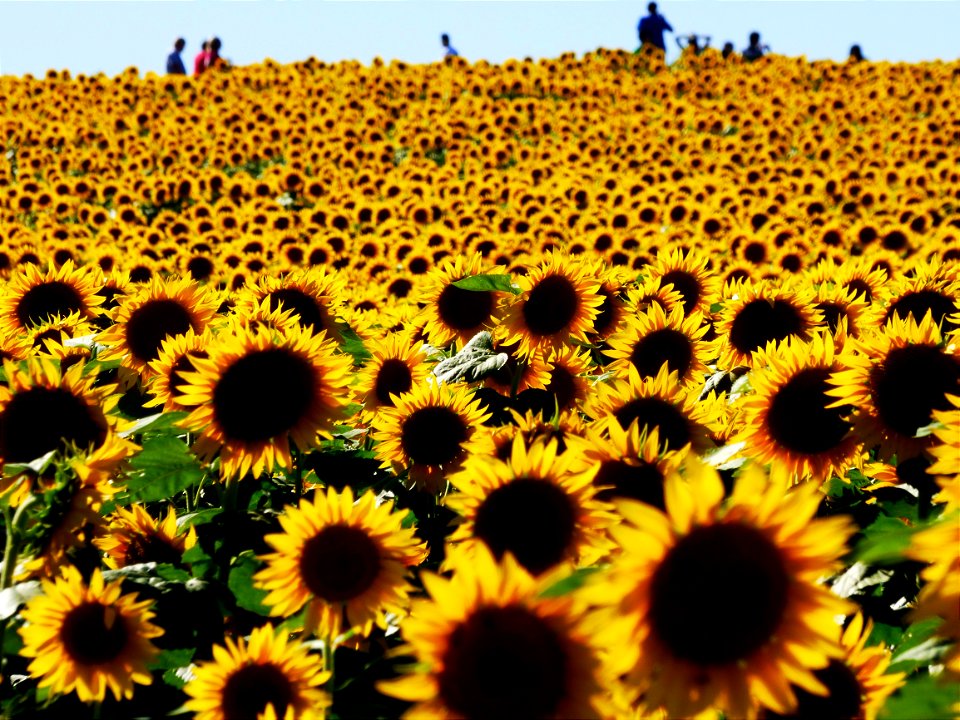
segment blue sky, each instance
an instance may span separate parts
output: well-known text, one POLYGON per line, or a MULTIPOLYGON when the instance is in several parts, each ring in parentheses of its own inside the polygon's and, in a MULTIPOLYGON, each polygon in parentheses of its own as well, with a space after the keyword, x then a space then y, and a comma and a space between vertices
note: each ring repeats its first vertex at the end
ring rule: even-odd
MULTIPOLYGON (((448 32, 464 57, 499 62, 512 57, 553 57, 567 50, 581 53, 600 47, 633 49, 637 46, 636 25, 647 3, 618 0, 265 0, 51 0, 0 0, 0 74, 41 74, 49 68, 68 68, 74 73, 118 73, 132 64, 142 71, 162 72, 172 41, 179 35, 188 40, 184 58, 191 62, 203 37, 221 36, 224 56, 237 64, 249 64, 267 57, 283 62, 314 56, 329 61, 349 58, 368 63, 375 57, 425 63, 440 58, 439 33, 448 32)), ((729 39, 741 50, 750 31, 756 29, 776 53, 843 60, 853 42, 860 42, 868 59, 907 60, 956 59, 960 53, 960 0, 661 0, 660 9, 677 31, 710 34, 716 46, 729 39)), ((670 58, 678 53, 672 38, 668 38, 670 58)))

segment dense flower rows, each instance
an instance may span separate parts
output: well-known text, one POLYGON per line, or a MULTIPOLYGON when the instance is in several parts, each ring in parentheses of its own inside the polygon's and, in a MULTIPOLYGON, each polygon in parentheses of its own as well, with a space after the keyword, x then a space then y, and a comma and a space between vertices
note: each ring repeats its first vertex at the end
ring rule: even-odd
POLYGON ((709 51, 665 69, 644 55, 604 52, 506 64, 269 63, 195 77, 0 77, 0 452, 5 551, 0 583, 0 699, 5 717, 158 717, 181 710, 204 720, 376 717, 888 717, 947 716, 960 707, 960 64, 840 64, 774 57, 746 66, 709 51))

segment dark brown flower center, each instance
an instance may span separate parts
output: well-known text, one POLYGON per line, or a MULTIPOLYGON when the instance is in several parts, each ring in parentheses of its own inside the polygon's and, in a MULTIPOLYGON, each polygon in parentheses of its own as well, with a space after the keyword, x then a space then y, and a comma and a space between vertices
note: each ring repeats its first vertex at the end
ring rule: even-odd
POLYGON ((97 407, 92 407, 67 389, 36 387, 14 394, 0 415, 0 451, 5 462, 30 462, 53 450, 62 449, 72 444, 80 449, 97 448, 103 444, 107 435, 107 424, 102 411, 97 407))
POLYGON ((494 305, 494 296, 492 292, 465 290, 452 285, 447 285, 439 295, 437 308, 439 316, 445 325, 459 332, 465 332, 478 329, 489 321, 494 305))
POLYGON ((389 358, 382 363, 377 373, 375 387, 375 395, 380 404, 384 405, 393 406, 393 401, 390 396, 392 394, 399 395, 410 390, 412 386, 412 374, 408 366, 403 360, 395 358, 389 358))
POLYGON ((155 562, 159 564, 179 564, 182 553, 165 539, 152 533, 147 535, 137 534, 130 538, 124 560, 126 565, 131 565, 149 562, 155 562))
POLYGON ((264 712, 268 706, 272 705, 278 718, 283 718, 288 707, 295 701, 295 691, 282 669, 272 664, 253 664, 238 669, 227 680, 222 691, 222 712, 225 720, 252 720, 264 712))
POLYGON ((658 467, 654 464, 643 462, 635 466, 622 460, 608 460, 603 462, 593 480, 593 484, 601 489, 597 494, 598 499, 606 501, 622 498, 634 499, 662 510, 665 508, 663 486, 664 478, 658 467))
POLYGON ((314 405, 317 386, 316 370, 309 361, 282 348, 275 348, 251 352, 239 358, 224 370, 214 389, 213 406, 215 421, 228 439, 249 442, 266 441, 288 433, 308 417, 314 405))
MULTIPOLYGON (((163 341, 168 338, 184 334, 193 327, 191 315, 187 308, 173 299, 156 299, 148 301, 132 312, 127 324, 125 332, 126 342, 131 354, 141 362, 150 362, 156 359, 159 355, 163 341)), ((200 330, 195 326, 193 330, 200 330)))
POLYGON ((454 461, 462 452, 462 443, 468 439, 468 430, 462 418, 450 408, 439 406, 430 406, 415 410, 403 421, 401 432, 401 445, 405 453, 414 463, 429 466, 440 466, 454 461))
POLYGON ((560 636, 547 622, 525 608, 515 607, 485 607, 477 610, 451 633, 442 661, 442 670, 439 676, 439 694, 444 703, 453 713, 470 719, 485 720, 494 718, 531 720, 555 716, 568 692, 568 653, 560 636))
POLYGON ((784 719, 797 720, 856 720, 863 717, 861 692, 861 686, 855 674, 847 664, 837 660, 831 660, 827 667, 814 671, 816 678, 827 687, 829 693, 825 696, 815 695, 799 687, 793 687, 797 700, 797 707, 794 712, 783 715, 767 711, 763 716, 764 720, 784 719))
POLYGON ((684 379, 693 361, 694 355, 691 341, 684 333, 672 328, 662 328, 651 332, 637 340, 633 348, 630 359, 642 377, 655 377, 665 362, 670 370, 677 372, 680 379, 684 379))
POLYGON ((831 370, 827 368, 808 368, 797 373, 780 387, 770 401, 765 421, 771 437, 780 445, 793 452, 811 455, 829 451, 837 447, 846 436, 851 426, 844 418, 852 409, 848 406, 832 408, 827 407, 835 400, 826 394, 830 387, 828 380, 831 370))
POLYGON ((60 638, 66 653, 74 663, 82 665, 100 665, 116 660, 127 646, 129 638, 125 620, 115 609, 106 607, 98 602, 90 602, 78 606, 69 611, 64 618, 60 633, 60 638))
POLYGON ((733 321, 729 335, 729 342, 740 353, 747 354, 764 348, 768 342, 775 341, 779 342, 790 336, 799 335, 804 332, 804 322, 800 311, 788 302, 781 300, 770 300, 759 298, 748 303, 739 311, 733 321))
POLYGON ((310 330, 314 333, 324 330, 330 330, 330 320, 325 308, 320 305, 315 298, 296 288, 283 288, 270 293, 268 297, 271 311, 281 308, 291 312, 302 327, 310 330))
POLYGON ((957 302, 954 298, 934 290, 925 289, 906 293, 892 302, 885 315, 885 323, 895 316, 903 320, 912 315, 916 322, 920 323, 927 313, 931 313, 934 324, 939 326, 944 323, 944 330, 950 331, 958 327, 947 318, 960 310, 957 302))
POLYGON ((574 319, 580 304, 576 288, 569 279, 561 275, 553 274, 543 279, 531 290, 522 310, 526 326, 530 333, 537 336, 546 336, 556 334, 567 328, 574 319))
POLYGON ((654 574, 651 589, 650 620, 654 634, 672 655, 698 665, 711 666, 732 663, 746 658, 769 641, 780 626, 787 603, 790 580, 780 551, 762 532, 746 525, 730 523, 698 527, 682 539, 669 551, 654 574))
POLYGON ((331 525, 322 529, 305 543, 300 561, 300 572, 304 582, 314 595, 328 602, 345 602, 357 597, 369 589, 379 575, 381 567, 380 551, 377 545, 364 530, 346 525, 331 525))
POLYGON ((576 519, 574 506, 568 494, 554 483, 536 478, 520 478, 495 489, 483 501, 477 511, 474 524, 474 535, 485 542, 499 559, 506 552, 512 553, 520 564, 533 574, 538 574, 557 564, 569 555, 574 537, 576 519))
POLYGON ((77 289, 70 284, 60 281, 48 281, 34 286, 25 292, 16 305, 16 314, 21 326, 28 327, 41 323, 57 315, 64 317, 73 312, 86 310, 86 305, 77 289))
POLYGON ((636 398, 629 401, 615 412, 615 416, 622 428, 627 429, 634 420, 638 420, 641 430, 645 427, 651 430, 655 427, 659 428, 659 434, 662 449, 678 450, 691 441, 691 431, 690 422, 683 412, 672 403, 655 396, 636 398))
POLYGON ((913 345, 891 350, 882 364, 873 369, 871 377, 874 393, 874 402, 880 418, 886 426, 903 435, 914 436, 918 429, 930 424, 933 410, 946 410, 951 407, 946 396, 960 394, 960 361, 929 345, 913 345))
POLYGON ((683 298, 684 315, 689 315, 696 306, 702 293, 701 287, 697 278, 688 272, 677 269, 668 272, 661 277, 661 285, 664 286, 670 284, 683 298))

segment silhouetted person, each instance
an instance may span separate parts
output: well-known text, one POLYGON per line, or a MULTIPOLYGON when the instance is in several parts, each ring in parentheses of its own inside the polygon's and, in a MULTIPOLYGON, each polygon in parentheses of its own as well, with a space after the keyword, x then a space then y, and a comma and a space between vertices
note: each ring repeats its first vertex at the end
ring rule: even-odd
POLYGON ((174 47, 174 51, 168 55, 166 63, 166 70, 168 74, 186 75, 186 69, 182 60, 181 53, 185 47, 185 40, 179 37, 175 42, 174 47))
POLYGON ((848 60, 852 62, 860 62, 865 60, 864 56, 863 56, 861 47, 857 43, 851 46, 848 60))
POLYGON ((210 40, 209 53, 207 64, 207 68, 218 67, 226 63, 219 53, 222 46, 221 40, 217 37, 210 40))
POLYGON ((742 56, 747 62, 752 62, 762 57, 766 51, 769 51, 769 47, 760 43, 760 35, 757 31, 749 34, 749 46, 742 52, 742 56))
POLYGON ((202 74, 207 68, 209 64, 210 50, 210 42, 205 40, 202 44, 201 51, 196 56, 194 62, 194 75, 196 76, 202 74))
POLYGON ((453 57, 460 56, 458 52, 450 43, 450 39, 448 34, 445 33, 441 35, 441 43, 444 50, 444 57, 453 57))
POLYGON ((700 36, 694 33, 689 35, 676 37, 676 41, 681 50, 690 49, 697 55, 701 54, 710 46, 711 36, 700 36))
POLYGON ((651 46, 665 52, 664 31, 668 31, 673 32, 673 28, 658 11, 656 2, 651 2, 648 6, 648 10, 649 14, 641 19, 638 25, 638 34, 642 49, 645 46, 651 46))
POLYGON ((728 59, 735 51, 733 43, 727 40, 723 46, 721 53, 723 59, 728 59))

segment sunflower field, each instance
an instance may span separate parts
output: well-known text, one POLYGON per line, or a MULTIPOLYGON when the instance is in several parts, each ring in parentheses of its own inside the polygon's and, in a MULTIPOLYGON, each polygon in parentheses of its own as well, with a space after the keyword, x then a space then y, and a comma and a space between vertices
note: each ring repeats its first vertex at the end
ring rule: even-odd
POLYGON ((0 716, 7 718, 196 718, 200 720, 431 717, 486 718, 948 718, 960 712, 960 64, 823 63, 772 55, 748 66, 709 51, 665 67, 652 56, 603 51, 542 61, 408 63, 266 63, 188 78, 149 75, 0 77, 0 493, 4 546, 0 586, 0 716))

